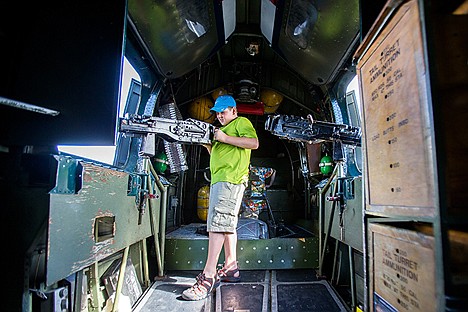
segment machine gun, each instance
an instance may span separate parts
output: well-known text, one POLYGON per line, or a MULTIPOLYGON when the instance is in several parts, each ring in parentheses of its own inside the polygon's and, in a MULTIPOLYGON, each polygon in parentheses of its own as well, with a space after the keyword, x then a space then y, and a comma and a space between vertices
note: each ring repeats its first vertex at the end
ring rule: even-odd
POLYGON ((125 118, 121 118, 119 124, 119 132, 125 133, 131 136, 142 136, 145 140, 141 152, 146 155, 154 156, 155 152, 155 136, 158 136, 169 142, 174 143, 174 142, 186 144, 211 144, 214 131, 214 126, 208 123, 193 119, 178 120, 156 117, 151 117, 136 115, 132 115, 125 118))
POLYGON ((127 118, 121 118, 119 131, 124 133, 145 134, 153 133, 158 135, 170 142, 176 142, 190 144, 211 144, 214 126, 208 123, 193 119, 179 120, 175 120, 157 117, 148 117, 136 115, 133 115, 127 118))
POLYGON ((333 159, 336 161, 343 159, 343 155, 342 144, 356 146, 361 146, 361 128, 343 124, 339 124, 314 120, 310 114, 306 118, 288 115, 270 115, 265 123, 265 130, 269 131, 273 134, 281 138, 298 142, 305 142, 311 144, 325 142, 333 142, 333 159))

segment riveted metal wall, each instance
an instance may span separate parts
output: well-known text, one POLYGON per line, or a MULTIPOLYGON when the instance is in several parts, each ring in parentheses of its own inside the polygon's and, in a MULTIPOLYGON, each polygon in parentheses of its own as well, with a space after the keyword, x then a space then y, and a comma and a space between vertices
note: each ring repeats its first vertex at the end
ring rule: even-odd
MULTIPOLYGON (((49 285, 117 252, 128 246, 152 235, 149 209, 146 210, 139 225, 139 211, 136 206, 135 197, 127 195, 129 179, 129 174, 118 170, 80 161, 67 157, 59 157, 57 176, 75 181, 76 177, 81 177, 81 189, 76 189, 76 193, 70 192, 71 188, 57 187, 51 191, 50 200, 48 236, 47 284, 49 285), (114 220, 111 231, 107 236, 96 240, 96 220, 103 217, 108 217, 114 220), (78 172, 74 172, 75 168, 83 168, 78 172), (75 163, 72 167, 66 163, 75 163)), ((156 192, 155 197, 152 201, 154 206, 160 205, 160 194, 156 192)), ((64 185, 68 186, 74 183, 57 181, 57 186, 64 185)), ((153 211, 159 211, 156 207, 153 211)))
MULTIPOLYGON (((237 250, 238 264, 240 268, 244 270, 261 269, 281 269, 304 268, 318 268, 318 240, 315 236, 306 238, 281 238, 250 240, 239 240, 237 250)), ((207 255, 208 239, 182 239, 168 238, 166 242, 166 247, 165 266, 167 270, 201 270, 204 268, 207 255)), ((224 257, 224 253, 222 252, 219 259, 222 264, 224 257)))

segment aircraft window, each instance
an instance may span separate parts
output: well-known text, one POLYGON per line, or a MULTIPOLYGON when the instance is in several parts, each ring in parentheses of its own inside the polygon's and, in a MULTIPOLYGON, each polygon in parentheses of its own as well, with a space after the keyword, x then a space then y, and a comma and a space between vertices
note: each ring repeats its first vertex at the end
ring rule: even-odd
POLYGON ((114 237, 115 235, 114 230, 115 232, 115 216, 103 216, 99 217, 96 217, 94 225, 94 234, 95 242, 101 242, 109 239, 114 237))
MULTIPOLYGON (((348 86, 346 92, 346 106, 348 117, 349 123, 353 126, 361 127, 360 104, 360 96, 357 76, 355 76, 348 86)), ((347 147, 347 152, 349 159, 348 164, 348 168, 351 175, 356 176, 362 174, 362 152, 361 147, 354 147, 356 148, 347 147)))
MULTIPOLYGON (((62 152, 82 157, 92 160, 112 165, 113 163, 116 146, 78 146, 64 145, 60 145, 56 147, 58 148, 59 152, 62 152)), ((123 71, 121 93, 119 107, 119 117, 123 117, 123 111, 125 107, 130 86, 132 79, 136 80, 141 81, 140 77, 136 71, 130 63, 125 58, 123 71)))
POLYGON ((347 108, 349 119, 349 123, 354 126, 360 126, 359 110, 357 106, 357 100, 356 95, 354 90, 347 92, 346 97, 347 108))
POLYGON ((346 96, 347 96, 346 100, 348 113, 351 125, 356 126, 360 126, 361 115, 360 114, 360 95, 358 83, 357 74, 349 84, 346 91, 346 96))
POLYGON ((130 84, 131 86, 132 79, 134 79, 140 82, 141 82, 141 79, 139 75, 133 67, 128 61, 125 57, 124 69, 122 79, 122 87, 120 100, 119 111, 119 117, 123 117, 124 110, 127 102, 127 98, 129 94, 130 84))
POLYGON ((310 36, 317 20, 318 15, 317 10, 311 2, 307 0, 293 0, 290 4, 290 11, 287 22, 286 31, 288 35, 300 48, 305 49, 307 48, 310 36))

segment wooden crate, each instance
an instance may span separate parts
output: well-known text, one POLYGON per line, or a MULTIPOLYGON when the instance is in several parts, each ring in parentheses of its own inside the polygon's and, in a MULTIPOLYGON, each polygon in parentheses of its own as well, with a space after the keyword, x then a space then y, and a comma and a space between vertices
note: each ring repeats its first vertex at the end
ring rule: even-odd
POLYGON ((393 14, 390 20, 377 35, 375 39, 362 54, 357 65, 357 69, 360 82, 363 111, 363 146, 364 166, 366 177, 366 210, 392 215, 433 217, 435 212, 434 183, 433 137, 430 123, 426 85, 426 73, 417 0, 404 2, 393 14))
MULTIPOLYGON (((465 255, 468 255, 468 232, 454 229, 449 229, 447 232, 447 238, 449 241, 448 247, 445 252, 446 254, 445 265, 443 266, 450 268, 451 283, 455 285, 468 285, 468 257, 465 255)), ((426 235, 432 235, 432 227, 427 224, 419 224, 415 226, 415 230, 426 235)))
POLYGON ((368 228, 369 256, 369 297, 371 311, 393 311, 392 307, 396 311, 438 311, 436 294, 435 271, 434 238, 415 231, 379 224, 369 224, 368 228))

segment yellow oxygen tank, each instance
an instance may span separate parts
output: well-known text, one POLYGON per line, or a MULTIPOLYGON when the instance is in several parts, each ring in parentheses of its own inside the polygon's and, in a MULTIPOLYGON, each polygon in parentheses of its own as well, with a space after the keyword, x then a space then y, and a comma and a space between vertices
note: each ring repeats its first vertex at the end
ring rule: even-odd
POLYGON ((193 101, 193 102, 189 104, 188 111, 189 116, 196 119, 209 123, 215 122, 214 121, 216 117, 216 114, 212 113, 210 110, 213 106, 213 102, 209 98, 205 96, 206 97, 201 97, 193 101))
POLYGON ((274 113, 279 107, 283 100, 283 96, 281 94, 270 89, 262 89, 260 96, 260 100, 264 103, 264 110, 265 114, 274 113))
POLYGON ((200 188, 197 194, 197 214, 200 219, 204 221, 208 220, 207 219, 209 203, 210 188, 209 185, 205 185, 200 188))

